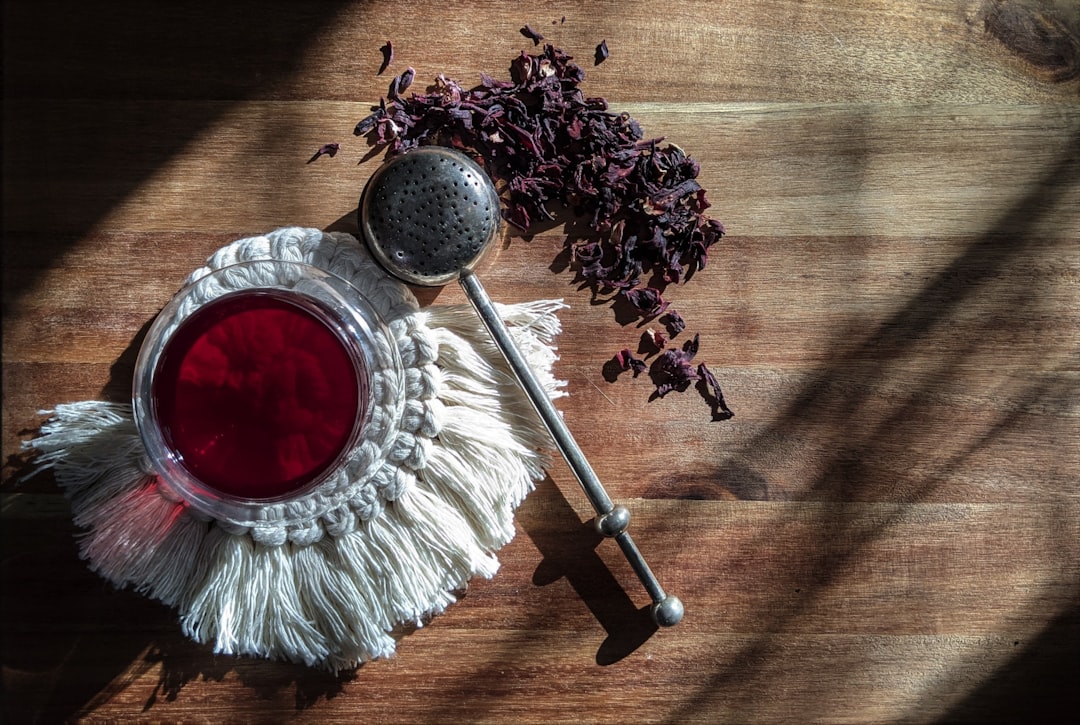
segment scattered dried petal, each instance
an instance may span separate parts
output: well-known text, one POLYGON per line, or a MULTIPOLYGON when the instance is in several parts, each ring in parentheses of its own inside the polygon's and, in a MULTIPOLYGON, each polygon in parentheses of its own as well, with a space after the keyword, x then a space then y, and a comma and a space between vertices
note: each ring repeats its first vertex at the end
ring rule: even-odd
POLYGON ((697 386, 703 397, 712 407, 712 420, 717 421, 727 420, 735 416, 726 403, 721 388, 715 376, 703 362, 697 368, 699 379, 697 386))
POLYGON ((379 49, 383 56, 382 62, 377 72, 377 75, 381 75, 386 70, 393 60, 393 47, 392 43, 389 39, 385 45, 380 47, 379 49))
POLYGON ((384 106, 380 105, 380 107, 376 108, 371 114, 357 123, 353 132, 355 136, 364 136, 374 130, 380 120, 386 116, 386 110, 384 106))
POLYGON ((652 287, 629 289, 621 293, 627 300, 642 316, 651 317, 659 314, 665 311, 669 304, 662 296, 659 290, 652 287))
POLYGON ((411 66, 392 81, 389 87, 387 98, 392 101, 398 101, 402 100, 401 96, 411 85, 415 76, 415 71, 411 66))
POLYGON ((526 24, 525 26, 520 29, 520 33, 527 38, 532 40, 534 42, 534 46, 539 44, 545 37, 526 24))
POLYGON ((320 157, 326 155, 333 157, 336 155, 340 148, 340 143, 335 142, 325 144, 319 148, 309 160, 307 163, 312 163, 320 157))
POLYGON ((673 339, 685 329, 686 325, 685 321, 677 311, 673 309, 668 309, 666 314, 660 318, 660 322, 664 323, 667 328, 670 335, 673 339))
POLYGON ((656 330, 652 328, 648 328, 642 335, 642 349, 647 349, 654 353, 662 351, 666 346, 668 339, 667 335, 662 331, 656 330))
POLYGON ((598 65, 608 58, 610 53, 605 39, 601 41, 601 43, 596 46, 594 58, 594 65, 598 65))
POLYGON ((675 391, 683 392, 699 379, 698 373, 691 362, 697 351, 697 338, 696 334, 694 340, 685 343, 682 350, 669 349, 663 352, 654 360, 649 370, 650 378, 656 387, 655 394, 659 397, 663 397, 670 392, 675 391))
POLYGON ((614 358, 621 371, 632 370, 634 378, 646 371, 648 367, 644 360, 634 357, 629 348, 624 348, 614 358))

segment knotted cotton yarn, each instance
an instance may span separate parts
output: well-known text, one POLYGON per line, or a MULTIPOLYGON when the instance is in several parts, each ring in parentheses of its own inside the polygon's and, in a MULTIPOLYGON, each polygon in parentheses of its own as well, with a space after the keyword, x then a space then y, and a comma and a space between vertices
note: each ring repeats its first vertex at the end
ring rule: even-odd
MULTIPOLYGON (((354 455, 323 483, 294 497, 264 504, 242 516, 205 513, 159 480, 139 436, 130 405, 91 401, 56 406, 39 437, 24 444, 39 453, 39 467, 51 469, 70 502, 75 523, 83 529, 79 552, 93 570, 119 587, 129 586, 178 610, 183 631, 198 642, 212 643, 216 652, 278 658, 336 670, 394 653, 396 628, 420 624, 449 605, 473 575, 493 576, 499 565, 494 553, 514 536, 513 511, 543 473, 550 438, 472 310, 465 305, 420 309, 409 288, 385 274, 352 235, 291 227, 227 244, 189 277, 187 285, 243 261, 274 260, 304 263, 328 271, 354 285, 386 320, 404 371, 399 377, 372 370, 373 422, 381 434, 365 438, 354 455)), ((562 384, 552 377, 559 300, 498 307, 517 343, 551 396, 561 395, 562 384)), ((260 281, 237 279, 227 282, 240 288, 260 281)))

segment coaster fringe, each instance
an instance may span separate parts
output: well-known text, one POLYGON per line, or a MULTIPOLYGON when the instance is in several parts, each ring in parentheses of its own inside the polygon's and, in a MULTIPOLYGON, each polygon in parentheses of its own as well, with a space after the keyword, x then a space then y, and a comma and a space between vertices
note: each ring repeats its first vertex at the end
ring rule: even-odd
MULTIPOLYGON (((360 278, 380 303, 405 352, 417 398, 406 391, 402 428, 408 445, 385 462, 371 501, 361 496, 314 515, 308 527, 261 538, 253 526, 214 520, 180 499, 152 472, 129 405, 96 401, 57 405, 35 439, 22 445, 37 454, 36 471, 51 469, 80 529, 78 550, 94 572, 119 587, 130 587, 177 609, 183 634, 219 653, 282 659, 335 671, 392 654, 403 627, 421 626, 448 607, 474 576, 492 577, 500 567, 495 553, 515 535, 514 510, 543 475, 553 443, 474 311, 464 304, 418 311, 407 289, 383 276, 364 272, 371 264, 351 237, 290 228, 231 244, 210 259, 211 266, 265 256, 312 261, 360 278)), ((561 300, 496 306, 548 394, 554 398, 566 394, 552 372, 561 300)))

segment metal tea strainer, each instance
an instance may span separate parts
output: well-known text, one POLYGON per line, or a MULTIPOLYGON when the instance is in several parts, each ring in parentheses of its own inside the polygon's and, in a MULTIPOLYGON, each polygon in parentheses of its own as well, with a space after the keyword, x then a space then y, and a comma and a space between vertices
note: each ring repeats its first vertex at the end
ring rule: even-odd
POLYGON ((615 539, 652 599, 651 615, 658 626, 673 626, 683 618, 683 604, 675 595, 666 594, 627 531, 630 515, 624 506, 615 506, 551 401, 518 348, 473 269, 483 252, 498 236, 501 220, 498 194, 486 172, 460 151, 428 145, 392 158, 376 170, 363 191, 359 207, 359 226, 374 257, 394 276, 410 285, 441 286, 457 279, 546 426, 598 515, 594 523, 599 533, 615 539))

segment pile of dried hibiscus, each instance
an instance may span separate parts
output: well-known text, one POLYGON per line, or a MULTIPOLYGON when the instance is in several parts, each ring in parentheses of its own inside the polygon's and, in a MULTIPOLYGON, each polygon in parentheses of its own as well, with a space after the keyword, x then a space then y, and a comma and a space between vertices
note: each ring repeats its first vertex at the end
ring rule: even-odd
MULTIPOLYGON (((699 338, 669 349, 666 342, 684 330, 685 322, 661 295, 665 285, 686 281, 706 265, 709 248, 724 235, 722 223, 703 214, 710 205, 698 181, 699 165, 675 145, 661 145, 663 138, 645 139, 640 125, 626 114, 611 113, 604 98, 586 98, 580 89, 585 73, 568 54, 548 44, 537 54, 520 53, 510 64, 510 81, 481 74, 480 85, 469 90, 439 74, 429 93, 404 95, 416 75, 411 67, 392 80, 386 98, 353 131, 392 155, 429 143, 462 149, 482 163, 501 191, 506 221, 526 232, 569 217, 576 232, 566 238, 578 279, 598 294, 613 294, 614 304, 641 321, 659 318, 667 333, 647 331, 638 358, 627 347, 608 363, 619 372, 631 370, 634 378, 646 370, 655 386, 654 397, 695 386, 711 407, 714 421, 732 417, 715 377, 704 364, 692 365, 699 338)), ((383 70, 391 58, 392 44, 383 47, 383 70)), ((319 152, 333 155, 338 146, 330 143, 319 152)))

